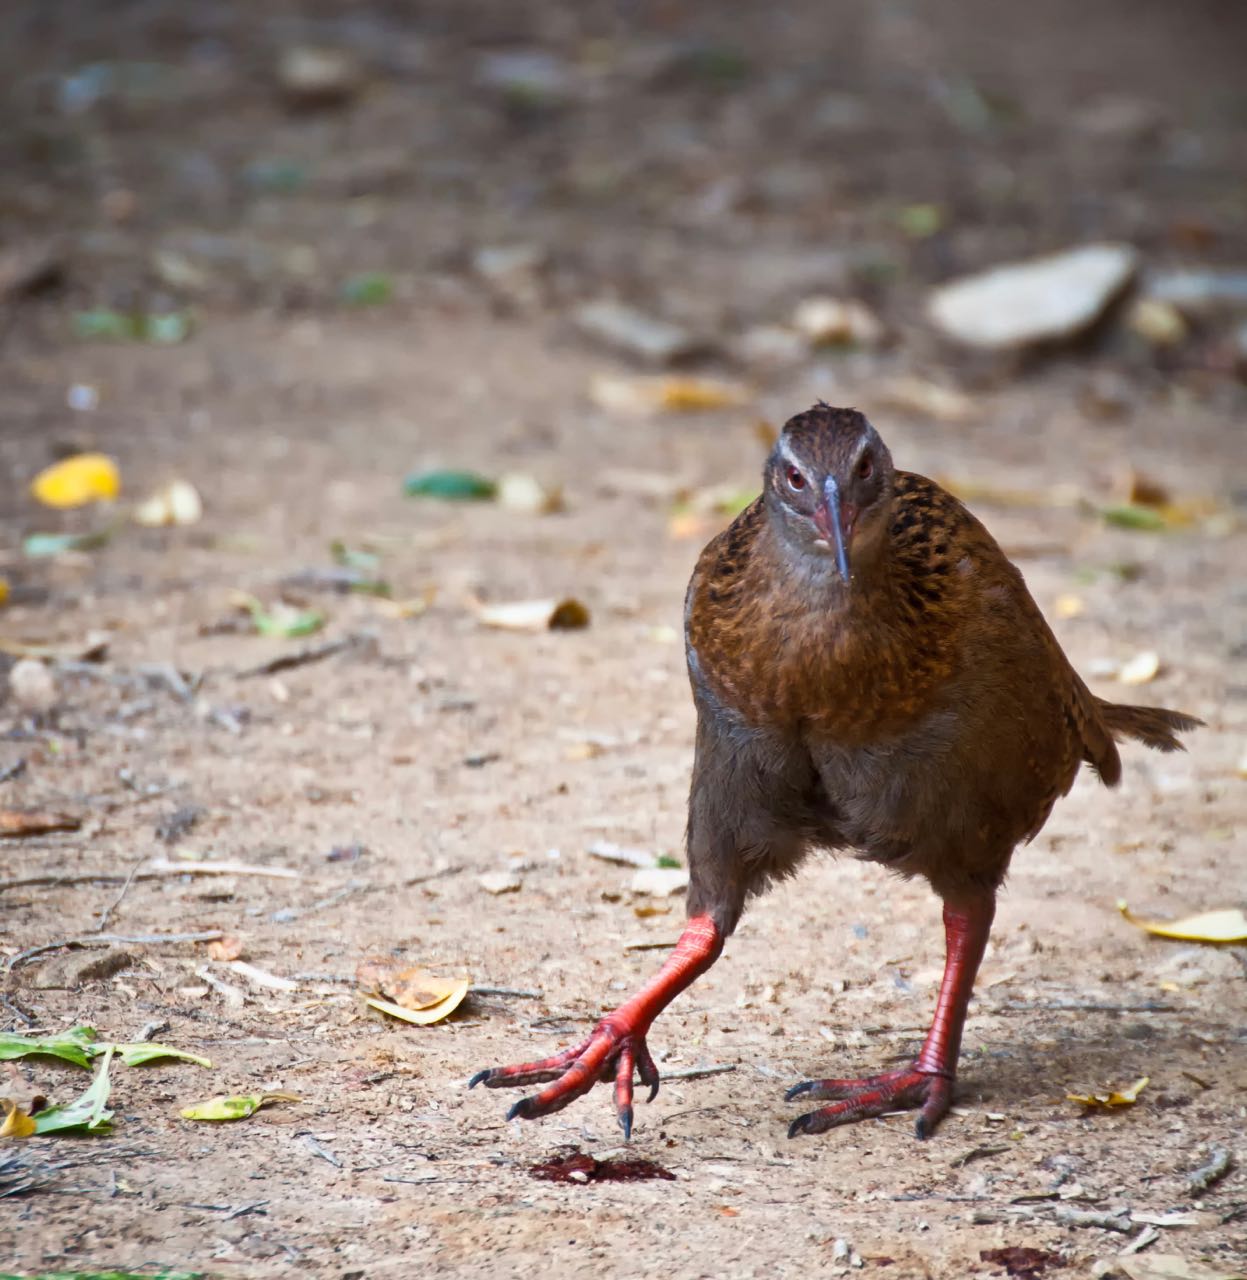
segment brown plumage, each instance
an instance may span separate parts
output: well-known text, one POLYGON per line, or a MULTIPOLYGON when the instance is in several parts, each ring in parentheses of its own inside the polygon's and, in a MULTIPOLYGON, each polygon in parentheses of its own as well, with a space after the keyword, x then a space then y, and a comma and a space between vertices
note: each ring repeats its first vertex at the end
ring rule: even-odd
POLYGON ((900 1106, 919 1107, 919 1134, 929 1133, 950 1105, 962 1023, 1002 882, 1015 846, 1034 837, 1085 761, 1109 787, 1121 777, 1116 741, 1131 737, 1160 750, 1180 749, 1177 734, 1200 723, 1175 711, 1111 704, 1092 695, 1066 658, 1017 571, 982 524, 956 498, 925 477, 895 469, 884 442, 860 413, 821 405, 789 421, 765 467, 763 493, 700 557, 686 597, 686 649, 698 724, 689 813, 689 928, 655 982, 601 1023, 589 1041, 543 1062, 480 1073, 489 1086, 553 1080, 549 1088, 513 1107, 513 1114, 533 1116, 557 1110, 601 1078, 614 1077, 621 1122, 630 1129, 633 1063, 647 1084, 656 1079, 643 1038, 656 1013, 715 959, 750 897, 794 870, 814 847, 849 851, 905 876, 923 875, 944 901, 948 962, 931 1032, 912 1068, 867 1079, 806 1082, 791 1090, 834 1102, 795 1121, 791 1132, 813 1132, 900 1106))

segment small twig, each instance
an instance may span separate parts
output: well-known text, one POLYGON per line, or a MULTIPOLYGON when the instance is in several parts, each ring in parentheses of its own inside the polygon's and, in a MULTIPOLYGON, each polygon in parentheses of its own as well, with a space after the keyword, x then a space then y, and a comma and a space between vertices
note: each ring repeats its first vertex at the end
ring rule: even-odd
POLYGON ((97 932, 103 932, 107 925, 112 914, 126 896, 134 880, 136 875, 146 859, 144 854, 132 867, 115 899, 104 909, 97 927, 97 932))
POLYGON ((169 1021, 162 1019, 156 1019, 146 1022, 135 1037, 135 1042, 146 1042, 150 1040, 156 1035, 169 1029, 169 1021))
POLYGON ((635 940, 624 944, 624 951, 665 950, 673 948, 676 944, 676 940, 635 940))
POLYGON ((318 1141, 312 1133, 303 1130, 295 1136, 302 1137, 314 1154, 337 1168, 342 1168, 343 1164, 341 1160, 318 1141))
POLYGON ((424 874, 406 879, 402 883, 402 887, 410 887, 457 874, 466 869, 463 864, 455 864, 424 874))
POLYGON ((1154 1227, 1148 1227, 1137 1236, 1121 1250, 1121 1254, 1128 1255, 1140 1252, 1156 1242, 1160 1237, 1160 1231, 1154 1227))
POLYGON ((26 961, 44 953, 68 947, 79 946, 87 947, 120 944, 149 945, 206 942, 218 940, 225 935, 221 929, 191 933, 171 934, 142 934, 130 935, 108 934, 94 934, 69 937, 31 948, 7 959, 3 967, 10 971, 26 961))
POLYGON ((311 913, 332 907, 356 893, 363 892, 369 887, 358 881, 351 881, 343 888, 325 898, 317 900, 305 907, 289 907, 281 908, 271 914, 269 918, 272 923, 290 923, 311 913))
POLYGON ((1186 1180, 1188 1195, 1198 1195, 1228 1175, 1233 1167, 1233 1160, 1229 1150, 1222 1148, 1213 1148, 1209 1161, 1191 1173, 1186 1180))
POLYGON ((695 1079, 703 1078, 733 1072, 737 1069, 736 1064, 717 1064, 707 1066, 673 1070, 669 1072, 660 1072, 659 1077, 660 1082, 695 1079))
POLYGON ((542 999, 544 993, 538 990, 531 990, 483 985, 473 985, 468 988, 468 995, 506 997, 526 999, 542 999))
POLYGON ((963 1167, 978 1159, 989 1157, 1006 1152, 1010 1149, 1007 1145, 982 1145, 974 1148, 953 1159, 950 1163, 952 1167, 963 1167))
POLYGON ((238 975, 259 986, 274 990, 293 991, 298 989, 299 983, 258 968, 244 961, 236 959, 227 963, 226 967, 238 975))
POLYGON ((0 881, 0 892, 13 889, 43 886, 55 887, 94 883, 130 882, 184 875, 232 875, 257 876, 297 880, 299 872, 290 868, 226 861, 185 862, 157 859, 142 870, 132 871, 127 878, 110 872, 86 873, 70 876, 46 875, 0 881))
POLYGON ((293 653, 283 654, 257 666, 241 670, 234 673, 237 678, 241 679, 274 674, 323 660, 357 646, 363 638, 355 634, 318 645, 306 647, 293 653))
POLYGON ((1035 1216, 1035 1210, 1019 1206, 1015 1208, 1005 1209, 985 1208, 974 1210, 971 1214, 970 1221, 975 1224, 1015 1223, 1021 1218, 1030 1218, 1035 1216))
POLYGON ((1053 1219, 1059 1224, 1077 1228, 1096 1228, 1129 1235, 1133 1228, 1128 1218, 1120 1215, 1089 1210, 1082 1210, 1066 1206, 1060 1206, 1053 1211, 1053 1219))
POLYGON ((1149 1013, 1176 1011, 1177 1006, 1160 1001, 1150 1000, 1133 1003, 1116 1003, 1085 1001, 1018 1001, 1003 1002, 990 1008, 988 1012, 1023 1011, 1114 1012, 1149 1013))
POLYGON ((0 1002, 17 1018, 27 1026, 36 1026, 39 1021, 17 1003, 15 999, 5 993, 0 993, 0 1002))
POLYGON ((195 971, 197 976, 220 995, 226 1003, 234 1007, 240 1007, 246 1002, 246 995, 243 990, 216 977, 206 965, 202 965, 195 971))

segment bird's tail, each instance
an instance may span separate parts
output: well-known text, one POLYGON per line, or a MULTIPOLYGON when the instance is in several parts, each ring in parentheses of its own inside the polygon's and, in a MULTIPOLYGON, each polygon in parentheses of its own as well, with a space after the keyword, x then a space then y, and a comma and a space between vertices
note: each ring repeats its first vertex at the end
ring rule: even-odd
POLYGON ((1202 726, 1204 722, 1192 716, 1165 708, 1135 706, 1112 703, 1097 697, 1095 703, 1102 721, 1114 739, 1132 738, 1154 749, 1167 752, 1186 749, 1177 735, 1202 726))

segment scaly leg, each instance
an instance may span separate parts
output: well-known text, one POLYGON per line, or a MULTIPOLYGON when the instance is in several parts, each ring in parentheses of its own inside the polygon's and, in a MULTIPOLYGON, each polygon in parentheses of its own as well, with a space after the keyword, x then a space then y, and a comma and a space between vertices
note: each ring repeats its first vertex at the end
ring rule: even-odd
POLYGON ((954 1079, 967 1009, 994 915, 995 901, 993 894, 956 905, 945 903, 943 915, 946 935, 946 964, 933 1021, 919 1055, 911 1067, 861 1079, 832 1079, 802 1082, 788 1091, 787 1100, 804 1094, 814 1099, 834 1100, 832 1104, 796 1118, 790 1126, 789 1136, 818 1132, 897 1109, 919 1108, 915 1129, 920 1140, 930 1136, 951 1105, 954 1079))
POLYGON ((549 1082, 548 1087, 515 1103, 506 1118, 538 1118, 556 1112, 589 1091, 597 1081, 615 1078, 614 1099, 619 1123, 628 1139, 633 1121, 633 1069, 650 1089, 651 1102, 658 1091, 658 1072, 646 1044, 647 1031, 659 1013, 717 960, 725 937, 709 915, 690 917, 675 947, 657 975, 632 998, 602 1019, 591 1036, 579 1045, 542 1060, 516 1066, 490 1068, 477 1073, 469 1082, 469 1089, 480 1082, 493 1089, 549 1082))

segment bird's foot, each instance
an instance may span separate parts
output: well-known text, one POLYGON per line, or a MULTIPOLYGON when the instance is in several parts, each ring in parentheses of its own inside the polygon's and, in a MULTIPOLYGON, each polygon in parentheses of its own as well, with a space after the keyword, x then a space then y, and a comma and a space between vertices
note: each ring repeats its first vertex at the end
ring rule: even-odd
POLYGON ((907 1068, 861 1079, 827 1079, 800 1082, 786 1092, 786 1101, 804 1095, 817 1100, 832 1100, 831 1104, 800 1116, 790 1124, 789 1136, 821 1133, 831 1128, 903 1109, 920 1109, 915 1126, 918 1139, 929 1137, 952 1104, 953 1079, 948 1076, 907 1068))
POLYGON ((510 1109, 506 1118, 536 1119, 557 1112, 588 1092, 599 1081, 615 1080, 614 1098, 617 1117, 626 1139, 630 1137, 633 1118, 633 1071, 650 1090, 649 1101, 657 1095, 659 1084, 658 1072, 646 1044, 645 1033, 613 1015, 602 1020, 590 1038, 576 1046, 539 1061, 514 1066, 490 1068, 477 1073, 469 1082, 469 1088, 482 1083, 488 1088, 520 1087, 531 1084, 551 1082, 546 1089, 519 1100, 510 1109))

